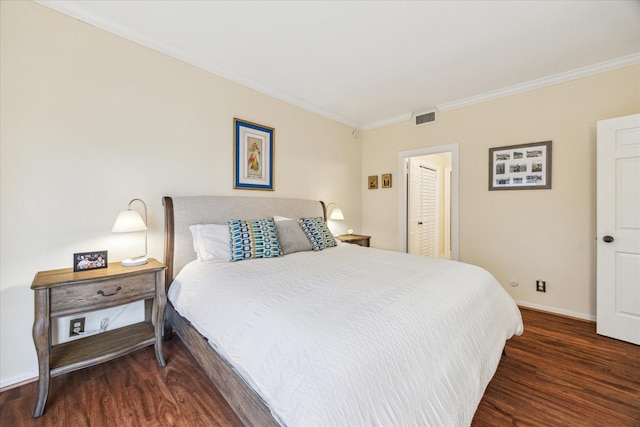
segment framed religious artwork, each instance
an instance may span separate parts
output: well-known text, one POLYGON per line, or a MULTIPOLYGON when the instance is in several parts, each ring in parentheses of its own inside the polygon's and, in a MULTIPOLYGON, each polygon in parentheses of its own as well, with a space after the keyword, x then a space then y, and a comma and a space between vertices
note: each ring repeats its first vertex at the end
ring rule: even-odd
POLYGON ((390 173, 386 174, 382 174, 381 178, 382 182, 381 188, 391 188, 392 186, 392 174, 390 173))
POLYGON ((234 189, 263 190, 274 191, 274 157, 275 129, 240 119, 234 117, 234 189))
POLYGON ((377 189, 378 187, 378 176, 376 175, 372 175, 374 176, 368 176, 368 189, 377 189))

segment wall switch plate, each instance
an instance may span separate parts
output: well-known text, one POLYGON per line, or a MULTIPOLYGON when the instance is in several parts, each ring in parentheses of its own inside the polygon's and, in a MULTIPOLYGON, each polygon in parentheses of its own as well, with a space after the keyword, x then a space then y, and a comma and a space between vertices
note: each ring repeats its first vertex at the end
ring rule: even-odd
POLYGON ((536 291, 541 292, 546 292, 546 282, 542 280, 537 280, 536 283, 536 291))
POLYGON ((70 322, 69 335, 70 337, 74 336, 78 336, 84 333, 85 329, 85 319, 83 316, 82 318, 72 319, 70 322))

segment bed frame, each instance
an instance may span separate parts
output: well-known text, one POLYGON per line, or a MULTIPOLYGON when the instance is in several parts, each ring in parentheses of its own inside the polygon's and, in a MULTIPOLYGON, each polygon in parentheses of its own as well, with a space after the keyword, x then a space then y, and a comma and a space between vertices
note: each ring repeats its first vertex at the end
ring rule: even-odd
MULTIPOLYGON (((228 219, 255 219, 267 217, 282 216, 293 218, 326 216, 326 208, 323 202, 310 200, 264 197, 206 196, 189 196, 185 197, 163 197, 165 220, 165 255, 164 262, 167 267, 165 281, 167 290, 175 277, 184 266, 196 258, 189 226, 195 224, 226 224, 228 219)), ((205 338, 185 319, 178 314, 168 301, 165 314, 165 338, 169 340, 174 331, 179 337, 245 426, 275 426, 279 425, 263 401, 221 356, 210 346, 205 338)))

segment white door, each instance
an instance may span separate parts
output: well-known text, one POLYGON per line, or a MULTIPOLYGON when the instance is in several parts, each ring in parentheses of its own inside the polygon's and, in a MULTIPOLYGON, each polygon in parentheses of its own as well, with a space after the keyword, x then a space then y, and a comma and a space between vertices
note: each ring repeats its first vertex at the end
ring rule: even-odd
POLYGON ((640 345, 640 114, 613 119, 600 121, 597 125, 597 320, 597 333, 640 345))
POLYGON ((429 167, 417 158, 409 159, 409 187, 408 202, 409 206, 408 231, 409 253, 430 256, 438 256, 438 245, 439 217, 438 212, 440 207, 438 193, 438 175, 436 170, 429 167))

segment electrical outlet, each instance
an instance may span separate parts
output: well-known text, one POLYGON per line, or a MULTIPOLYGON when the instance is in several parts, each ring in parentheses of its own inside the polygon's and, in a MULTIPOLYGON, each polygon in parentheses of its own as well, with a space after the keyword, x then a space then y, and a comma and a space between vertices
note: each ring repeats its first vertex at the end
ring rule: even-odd
POLYGON ((82 318, 72 319, 70 322, 69 335, 70 337, 75 336, 77 336, 83 334, 85 330, 85 319, 83 316, 82 318))
POLYGON ((536 283, 536 291, 541 292, 546 292, 546 282, 542 280, 537 280, 536 283))

